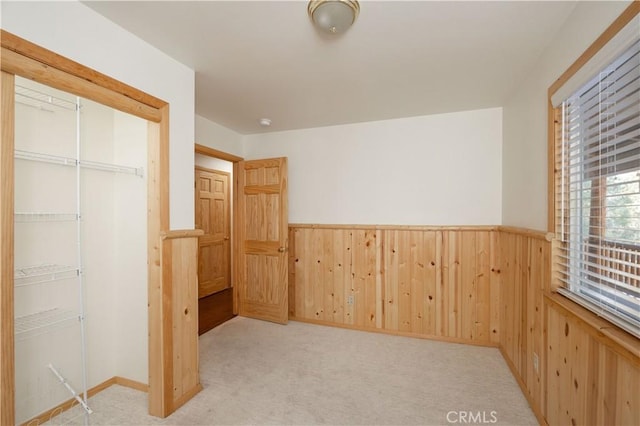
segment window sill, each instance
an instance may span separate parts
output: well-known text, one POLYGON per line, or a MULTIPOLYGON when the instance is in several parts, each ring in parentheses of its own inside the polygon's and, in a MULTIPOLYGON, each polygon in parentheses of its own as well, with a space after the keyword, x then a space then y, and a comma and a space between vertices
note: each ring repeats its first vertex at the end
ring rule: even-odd
POLYGON ((545 293, 545 299, 548 305, 558 308, 560 311, 576 320, 586 331, 600 342, 628 359, 634 363, 640 363, 640 340, 632 335, 580 305, 557 293, 545 293))

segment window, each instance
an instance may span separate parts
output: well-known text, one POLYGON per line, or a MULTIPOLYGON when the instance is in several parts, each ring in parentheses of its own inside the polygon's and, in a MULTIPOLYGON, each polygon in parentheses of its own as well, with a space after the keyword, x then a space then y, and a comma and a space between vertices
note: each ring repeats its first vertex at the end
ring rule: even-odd
POLYGON ((640 338, 640 37, 636 36, 585 84, 565 96, 556 110, 557 127, 555 154, 556 239, 559 250, 555 265, 561 286, 558 291, 640 338))

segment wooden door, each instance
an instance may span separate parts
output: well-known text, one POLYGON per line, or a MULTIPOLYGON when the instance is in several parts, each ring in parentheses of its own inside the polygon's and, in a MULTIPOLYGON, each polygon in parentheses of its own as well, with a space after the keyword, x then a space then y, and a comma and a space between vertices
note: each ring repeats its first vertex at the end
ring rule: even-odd
POLYGON ((196 167, 195 174, 196 200, 195 210, 196 214, 196 228, 204 231, 204 235, 199 238, 198 275, 199 280, 198 291, 198 298, 202 298, 230 287, 230 210, 229 183, 230 177, 229 173, 196 167))
POLYGON ((238 228, 239 233, 238 256, 238 309, 240 315, 286 324, 288 317, 288 261, 287 257, 288 239, 287 161, 286 157, 260 160, 241 161, 238 166, 238 228))

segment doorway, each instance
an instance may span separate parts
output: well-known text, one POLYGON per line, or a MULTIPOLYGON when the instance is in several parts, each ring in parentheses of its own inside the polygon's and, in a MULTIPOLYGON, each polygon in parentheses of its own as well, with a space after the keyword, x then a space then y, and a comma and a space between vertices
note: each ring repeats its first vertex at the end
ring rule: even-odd
POLYGON ((196 144, 194 177, 195 219, 196 228, 206 233, 198 239, 198 331, 200 335, 227 321, 235 316, 234 304, 233 271, 232 267, 233 257, 232 231, 234 202, 234 163, 242 159, 233 156, 196 144))

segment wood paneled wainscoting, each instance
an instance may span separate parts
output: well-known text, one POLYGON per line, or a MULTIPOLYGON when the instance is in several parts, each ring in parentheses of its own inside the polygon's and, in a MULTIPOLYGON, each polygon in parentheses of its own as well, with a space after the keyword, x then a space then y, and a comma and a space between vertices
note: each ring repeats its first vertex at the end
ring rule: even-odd
POLYGON ((640 341, 554 292, 551 283, 551 234, 509 227, 428 227, 336 225, 289 225, 290 250, 289 311, 290 319, 336 326, 499 347, 503 355, 541 424, 560 425, 601 424, 640 425, 640 341))
POLYGON ((640 425, 640 341, 585 309, 554 292, 551 276, 552 242, 549 234, 500 226, 501 307, 500 322, 501 328, 500 349, 541 423, 553 425, 640 425))
POLYGON ((426 336, 448 340, 490 345, 495 346, 499 343, 500 271, 497 261, 498 234, 496 227, 406 227, 290 225, 289 312, 291 319, 418 336, 426 336))

